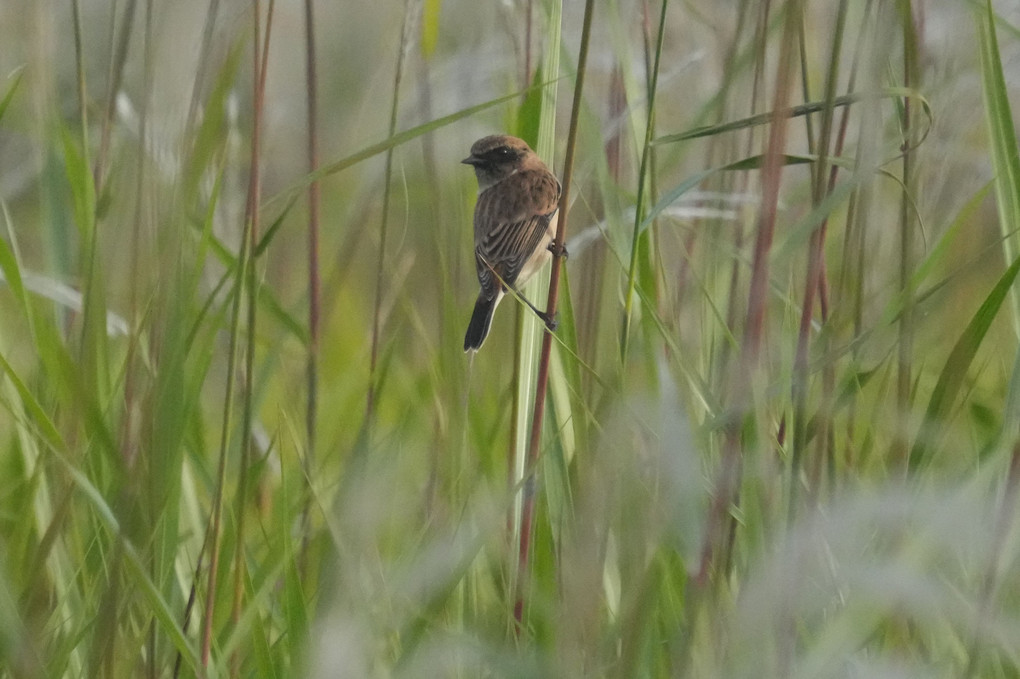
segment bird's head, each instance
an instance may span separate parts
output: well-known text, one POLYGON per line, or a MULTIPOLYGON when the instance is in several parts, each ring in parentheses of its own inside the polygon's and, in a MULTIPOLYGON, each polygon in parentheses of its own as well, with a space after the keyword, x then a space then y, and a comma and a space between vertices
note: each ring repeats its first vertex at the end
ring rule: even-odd
POLYGON ((471 154, 461 162, 474 167, 479 186, 479 191, 483 191, 521 169, 535 154, 524 140, 508 135, 491 135, 476 141, 471 148, 471 154))

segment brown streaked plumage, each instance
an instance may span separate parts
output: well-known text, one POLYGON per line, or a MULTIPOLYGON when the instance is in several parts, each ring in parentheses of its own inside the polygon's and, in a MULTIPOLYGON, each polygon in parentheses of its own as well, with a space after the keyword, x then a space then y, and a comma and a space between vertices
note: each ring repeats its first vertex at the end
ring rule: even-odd
MULTIPOLYGON (((479 186, 479 192, 474 215, 475 254, 477 273, 481 288, 465 338, 464 351, 472 351, 480 348, 489 331, 494 311, 508 288, 516 291, 550 259, 549 247, 555 235, 560 186, 558 180, 523 140, 508 135, 493 135, 479 140, 472 145, 471 155, 461 162, 474 166, 479 186)), ((552 322, 531 303, 524 300, 550 327, 552 322)))

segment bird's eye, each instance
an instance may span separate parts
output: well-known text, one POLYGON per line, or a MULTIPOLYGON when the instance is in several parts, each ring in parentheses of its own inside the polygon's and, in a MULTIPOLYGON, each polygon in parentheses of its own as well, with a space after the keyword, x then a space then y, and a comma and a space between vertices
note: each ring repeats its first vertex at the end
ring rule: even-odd
POLYGON ((511 155, 511 151, 509 147, 503 146, 497 149, 497 154, 502 157, 507 157, 511 155))

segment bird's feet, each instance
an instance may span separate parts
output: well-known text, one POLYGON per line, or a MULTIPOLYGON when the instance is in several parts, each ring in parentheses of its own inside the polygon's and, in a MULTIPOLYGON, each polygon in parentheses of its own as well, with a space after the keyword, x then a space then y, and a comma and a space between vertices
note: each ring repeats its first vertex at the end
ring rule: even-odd
POLYGON ((558 244, 554 239, 548 246, 548 250, 556 257, 561 257, 565 259, 569 257, 569 254, 565 245, 566 244, 558 244))
POLYGON ((547 328, 551 332, 555 332, 558 327, 559 321, 559 313, 549 314, 544 312, 539 314, 540 317, 544 322, 547 328))

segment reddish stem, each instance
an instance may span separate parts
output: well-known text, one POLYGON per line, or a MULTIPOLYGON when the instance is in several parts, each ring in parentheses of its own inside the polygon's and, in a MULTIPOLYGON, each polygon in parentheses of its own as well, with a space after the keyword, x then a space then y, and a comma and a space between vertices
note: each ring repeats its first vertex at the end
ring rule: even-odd
MULTIPOLYGON (((525 600, 524 590, 527 578, 534 518, 534 499, 536 483, 536 472, 548 380, 552 338, 551 332, 547 329, 544 335, 537 379, 534 411, 525 468, 526 479, 523 488, 523 502, 519 543, 516 594, 514 609, 515 632, 519 637, 523 629, 523 619, 525 600)), ((549 318, 555 317, 562 261, 565 256, 565 240, 572 170, 593 11, 594 0, 586 0, 578 62, 564 165, 556 236, 551 246, 553 255, 546 312, 549 318)))

